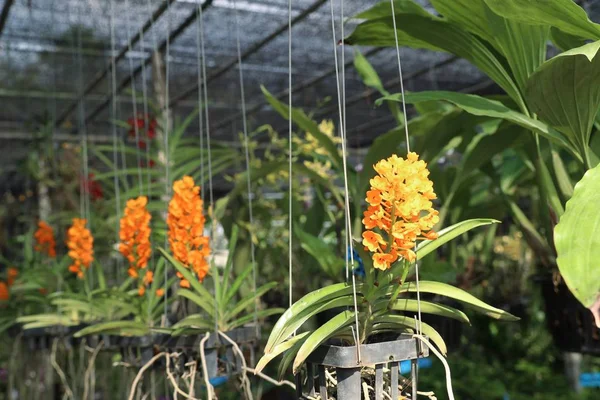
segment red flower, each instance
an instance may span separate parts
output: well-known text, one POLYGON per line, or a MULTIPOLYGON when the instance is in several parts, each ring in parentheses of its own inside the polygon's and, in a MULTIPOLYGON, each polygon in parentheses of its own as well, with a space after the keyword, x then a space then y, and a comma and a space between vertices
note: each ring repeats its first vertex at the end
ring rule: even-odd
POLYGON ((102 187, 99 182, 94 179, 94 173, 89 173, 87 179, 83 178, 83 182, 84 188, 89 195, 92 200, 97 200, 103 198, 103 191, 102 187))
MULTIPOLYGON (((156 131, 157 123, 156 119, 143 114, 139 114, 137 118, 129 118, 127 122, 129 127, 128 136, 132 138, 136 137, 136 130, 139 138, 142 138, 150 140, 154 139, 156 136, 156 131), (148 121, 148 125, 146 128, 146 121, 148 121)), ((141 150, 146 148, 146 142, 140 139, 138 142, 138 146, 141 150)))

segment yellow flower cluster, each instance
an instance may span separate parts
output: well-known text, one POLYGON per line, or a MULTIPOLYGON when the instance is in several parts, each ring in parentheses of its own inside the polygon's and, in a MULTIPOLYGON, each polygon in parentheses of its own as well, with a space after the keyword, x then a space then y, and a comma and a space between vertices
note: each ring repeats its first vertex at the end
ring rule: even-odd
POLYGON ((432 200, 436 198, 433 188, 433 183, 428 179, 429 172, 425 162, 419 159, 418 154, 410 152, 406 160, 395 155, 380 161, 373 167, 378 174, 370 180, 371 188, 367 193, 368 208, 364 213, 363 223, 366 229, 363 233, 363 244, 367 250, 373 253, 373 266, 378 269, 386 270, 401 257, 411 262, 417 258, 413 250, 418 239, 427 239, 431 240, 437 238, 437 234, 430 229, 439 221, 438 211, 433 208, 432 200))
MULTIPOLYGON (((138 278, 140 269, 146 269, 152 251, 150 242, 151 230, 150 225, 151 215, 146 208, 148 201, 146 196, 141 196, 136 199, 128 200, 126 206, 123 216, 120 221, 120 230, 119 234, 120 238, 119 251, 129 262, 128 274, 133 278, 138 278)), ((144 280, 144 285, 140 286, 139 291, 141 296, 145 291, 145 287, 147 281, 152 282, 152 271, 147 271, 144 280)))
MULTIPOLYGON (((205 218, 203 211, 203 202, 200 196, 200 187, 195 185, 193 178, 186 176, 173 183, 174 194, 169 204, 167 221, 169 242, 174 258, 189 268, 196 274, 199 281, 203 281, 209 270, 209 265, 207 259, 210 253, 209 238, 204 235, 205 218)), ((190 283, 178 272, 181 287, 189 287, 190 283)))
POLYGON ((83 278, 84 274, 82 267, 89 268, 94 259, 93 256, 93 238, 88 228, 86 228, 87 220, 85 219, 74 218, 72 226, 67 230, 67 240, 68 254, 73 262, 69 267, 69 271, 76 274, 79 278, 83 278))

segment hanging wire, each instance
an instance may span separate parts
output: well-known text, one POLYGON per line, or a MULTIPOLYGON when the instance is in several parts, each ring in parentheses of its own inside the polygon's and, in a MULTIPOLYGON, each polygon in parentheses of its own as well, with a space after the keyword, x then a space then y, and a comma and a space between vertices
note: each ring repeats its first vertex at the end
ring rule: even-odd
MULTIPOLYGON (((202 87, 204 102, 206 135, 207 157, 208 176, 209 186, 209 208, 211 216, 211 226, 212 234, 209 240, 213 241, 216 236, 216 227, 217 222, 214 215, 214 199, 212 173, 212 159, 210 135, 210 128, 208 104, 208 90, 206 76, 206 60, 204 36, 204 24, 203 9, 199 5, 200 37, 201 67, 202 71, 202 87)), ((219 313, 217 301, 215 296, 215 316, 214 323, 215 335, 217 335, 218 330, 218 323, 219 313)), ((214 250, 211 256, 211 266, 214 259, 214 250)), ((218 280, 218 275, 213 278, 218 280)))
MULTIPOLYGON (((202 5, 199 1, 197 8, 196 39, 197 71, 197 84, 199 89, 197 93, 198 108, 198 119, 199 127, 198 131, 199 135, 200 157, 200 181, 203 188, 205 181, 204 158, 204 115, 202 107, 206 107, 208 105, 203 104, 202 95, 203 97, 202 84, 202 55, 200 47, 201 37, 201 31, 200 16, 202 5)), ((205 190, 201 190, 201 197, 204 205, 205 203, 205 190)))
MULTIPOLYGON (((242 114, 243 132, 245 152, 246 174, 246 178, 248 201, 250 230, 250 236, 251 258, 253 278, 253 292, 256 293, 257 283, 257 271, 255 257, 255 248, 253 232, 254 227, 253 208, 253 202, 251 188, 249 138, 247 127, 246 104, 244 86, 243 66, 241 53, 239 19, 239 14, 236 0, 233 1, 235 14, 236 30, 236 40, 238 63, 242 114)), ((258 320, 257 316, 259 299, 255 297, 254 306, 254 313, 253 320, 257 335, 259 334, 258 320)))
MULTIPOLYGON (((344 107, 342 98, 339 67, 337 54, 338 48, 338 44, 336 40, 335 19, 333 0, 330 0, 330 4, 332 31, 334 50, 334 58, 336 73, 340 134, 342 141, 342 150, 343 172, 344 179, 345 211, 346 229, 347 251, 350 256, 345 261, 347 270, 354 267, 354 256, 352 238, 352 232, 348 183, 347 163, 346 140, 346 134, 343 111, 344 107), (347 264, 350 260, 350 266, 347 264)), ((361 362, 361 356, 359 331, 359 314, 357 302, 356 283, 355 274, 351 273, 353 292, 353 298, 355 313, 355 341, 357 353, 357 361, 361 362)), ((342 15, 342 25, 343 23, 343 13, 342 15)), ((344 68, 344 63, 341 67, 344 68)))
MULTIPOLYGON (((141 165, 140 145, 141 145, 139 128, 137 122, 138 118, 137 99, 133 61, 133 51, 131 37, 131 31, 130 27, 131 23, 130 18, 130 11, 129 0, 125 0, 126 16, 126 29, 128 41, 128 50, 129 54, 128 58, 131 81, 131 97, 133 112, 133 120, 134 124, 136 155, 138 180, 139 186, 139 194, 140 196, 144 193, 141 165)), ((144 65, 143 60, 141 65, 144 65)))
MULTIPOLYGON (((167 4, 167 32, 165 54, 165 100, 164 109, 165 117, 164 136, 165 180, 165 190, 167 199, 171 198, 170 169, 170 151, 169 147, 170 117, 169 91, 170 71, 170 59, 169 61, 170 47, 171 21, 171 3, 170 0, 167 4)), ((168 292, 167 288, 168 280, 168 268, 164 268, 164 282, 165 288, 164 311, 164 322, 167 323, 168 311, 168 292)), ((165 249, 168 245, 168 238, 165 234, 165 249)))
POLYGON ((293 79, 292 64, 292 5, 291 7, 292 0, 288 0, 288 181, 289 191, 288 195, 289 219, 288 223, 289 237, 288 261, 289 297, 289 307, 293 306, 293 201, 293 161, 292 146, 293 132, 292 109, 292 83, 293 79))
MULTIPOLYGON (((116 236, 115 243, 119 243, 120 239, 119 235, 121 214, 120 205, 120 183, 116 172, 117 172, 119 163, 118 150, 117 127, 116 128, 117 112, 117 101, 116 96, 112 95, 111 98, 111 118, 113 122, 111 123, 112 132, 113 152, 114 176, 113 180, 115 189, 116 226, 116 236)), ((115 25, 114 21, 115 17, 114 4, 114 0, 110 0, 110 30, 111 52, 111 69, 110 90, 113 94, 116 93, 116 61, 114 56, 115 52, 115 25)), ((121 257, 117 257, 116 267, 117 269, 115 276, 119 276, 121 271, 122 263, 121 257)))
MULTIPOLYGON (((408 125, 408 121, 406 109, 405 94, 403 82, 401 62, 399 41, 397 29, 396 16, 394 6, 394 0, 390 0, 394 33, 399 76, 401 92, 403 112, 404 124, 406 140, 407 153, 410 153, 410 147, 408 125)), ((418 260, 415 260, 415 271, 418 314, 418 321, 417 332, 420 336, 422 333, 421 303, 420 299, 419 276, 418 260)))

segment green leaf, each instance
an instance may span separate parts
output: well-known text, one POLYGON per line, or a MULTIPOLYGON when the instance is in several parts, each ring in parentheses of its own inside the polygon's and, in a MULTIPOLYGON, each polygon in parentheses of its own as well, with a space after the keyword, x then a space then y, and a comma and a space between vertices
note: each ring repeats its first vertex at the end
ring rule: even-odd
POLYGON ((509 19, 532 25, 549 25, 576 36, 588 39, 600 39, 600 26, 590 21, 585 11, 572 0, 553 0, 549 1, 529 0, 485 0, 488 6, 497 14, 509 19))
MULTIPOLYGON (((283 313, 273 328, 265 347, 265 353, 270 352, 277 343, 287 338, 283 334, 290 321, 296 318, 301 312, 307 308, 336 298, 345 296, 353 293, 353 285, 344 282, 342 283, 330 285, 307 294, 297 301, 283 313)), ((361 291, 362 285, 357 283, 357 292, 361 291)))
MULTIPOLYGON (((463 290, 450 285, 438 282, 428 281, 419 281, 419 291, 422 293, 428 293, 435 294, 451 298, 458 301, 475 310, 483 314, 495 319, 511 321, 516 321, 520 319, 507 312, 489 305, 463 290)), ((415 282, 408 282, 402 285, 402 292, 416 292, 417 288, 415 282)))
POLYGON ((132 321, 112 321, 110 322, 100 323, 89 326, 77 332, 72 336, 79 337, 97 334, 107 334, 123 336, 142 336, 149 333, 149 327, 144 323, 132 321))
POLYGON ((193 314, 184 318, 171 327, 175 330, 183 329, 185 328, 190 329, 188 328, 203 330, 210 330, 215 328, 214 319, 211 318, 205 315, 197 314, 193 314))
MULTIPOLYGON (((504 18, 496 14, 492 11, 484 4, 485 10, 485 16, 490 30, 493 35, 493 39, 499 49, 505 57, 512 70, 515 80, 522 92, 525 88, 528 79, 539 66, 545 61, 546 57, 547 42, 549 35, 549 27, 545 25, 530 25, 511 19, 504 18)), ((476 0, 482 3, 482 0, 476 0)))
MULTIPOLYGON (((551 141, 563 146, 577 156, 578 154, 576 150, 562 134, 541 121, 529 117, 517 111, 512 110, 500 102, 475 95, 451 92, 439 91, 427 91, 429 92, 409 93, 405 94, 405 98, 408 103, 415 103, 434 100, 446 101, 451 103, 471 114, 476 115, 503 119, 511 122, 538 133, 551 141)), ((394 94, 385 97, 377 101, 378 103, 382 100, 390 100, 401 101, 401 94, 394 94)))
POLYGON ((566 33, 554 27, 550 29, 551 40, 560 50, 565 51, 578 47, 585 45, 586 41, 582 38, 566 33))
POLYGON ((293 364, 293 373, 295 374, 306 359, 315 349, 330 338, 335 336, 340 330, 354 322, 354 318, 355 312, 351 311, 343 311, 318 328, 307 338, 298 351, 293 364))
POLYGON ((600 57, 596 56, 600 48, 600 40, 562 53, 544 63, 530 78, 527 84, 526 95, 527 102, 533 112, 565 135, 577 148, 581 156, 585 159, 586 149, 589 144, 591 132, 595 117, 600 105, 600 57))
POLYGON ((230 320, 231 318, 236 316, 240 313, 246 310, 261 297, 270 290, 277 286, 280 283, 276 282, 270 282, 257 288, 255 292, 251 293, 234 305, 231 305, 230 311, 227 311, 223 318, 226 321, 230 320))
POLYGON ((561 192, 566 199, 570 199, 572 197, 574 188, 571 179, 563 162, 559 154, 556 150, 552 149, 551 151, 552 163, 559 189, 561 190, 561 192))
MULTIPOLYGON (((292 121, 301 129, 312 134, 318 141, 321 146, 328 152, 332 162, 335 166, 339 168, 342 166, 342 162, 338 148, 332 140, 326 134, 322 133, 317 124, 300 109, 294 108, 292 110, 292 121)), ((283 118, 288 119, 289 117, 289 110, 288 106, 277 99, 263 86, 261 86, 261 90, 269 103, 283 118)))
MULTIPOLYGON (((159 250, 166 259, 183 275, 185 279, 189 281, 191 286, 197 294, 202 299, 202 303, 208 308, 210 304, 214 304, 214 298, 202 284, 196 278, 188 269, 175 259, 161 247, 159 250)), ((214 316, 214 305, 210 307, 212 307, 213 313, 214 316)))
POLYGON ((325 273, 334 280, 340 280, 345 263, 343 258, 339 257, 331 248, 331 246, 318 237, 310 234, 304 231, 296 224, 294 227, 294 233, 299 240, 303 249, 315 259, 325 273))
MULTIPOLYGON (((397 329, 399 327, 407 328, 415 331, 415 318, 396 315, 384 315, 374 318, 373 323, 375 328, 376 324, 381 325, 388 325, 387 330, 397 329)), ((438 348, 443 355, 447 355, 447 347, 441 335, 431 326, 425 323, 421 322, 419 327, 424 335, 426 335, 438 348)))
POLYGON ((364 84, 369 87, 373 88, 383 95, 387 95, 388 93, 385 89, 381 81, 379 76, 372 66, 359 50, 354 50, 354 66, 356 70, 359 74, 364 84))
MULTIPOLYGON (((286 325, 283 327, 278 335, 279 339, 273 342, 273 347, 284 341, 300 328, 306 322, 311 318, 319 313, 341 307, 349 307, 353 306, 353 295, 345 295, 345 296, 332 299, 314 304, 298 311, 298 312, 288 319, 286 325)), ((265 349, 265 353, 270 352, 265 349)))
POLYGON ((493 45, 495 45, 495 38, 491 31, 487 22, 486 13, 487 6, 483 0, 431 0, 431 3, 437 11, 449 21, 454 23, 473 33, 493 45))
POLYGON ((554 230, 554 239, 558 257, 557 261, 560 272, 570 290, 585 307, 592 307, 600 297, 600 275, 598 271, 598 260, 600 260, 600 214, 597 209, 600 202, 600 165, 587 171, 583 177, 575 186, 573 196, 567 203, 565 212, 554 230))
POLYGON ((293 347, 297 343, 303 340, 310 332, 303 332, 285 341, 274 347, 270 353, 266 353, 261 357, 256 366, 255 370, 259 373, 265 368, 267 364, 281 354, 287 351, 293 347))
MULTIPOLYGON (((519 104, 524 104, 521 95, 515 83, 503 64, 504 60, 499 59, 482 41, 459 26, 445 21, 413 14, 402 14, 396 16, 396 20, 399 44, 403 46, 409 46, 415 48, 437 48, 468 60, 486 74, 505 90, 507 94, 519 104), (405 35, 430 45, 422 46, 409 40, 403 40, 405 35)), ((395 43, 392 17, 386 17, 375 20, 368 21, 358 26, 355 31, 347 40, 351 45, 379 45, 383 38, 389 38, 389 42, 395 43), (377 23, 377 32, 369 32, 370 27, 364 25, 377 23), (372 36, 379 36, 378 40, 373 40, 372 36)))
POLYGON ((253 321, 254 321, 255 317, 260 322, 261 319, 274 315, 282 314, 286 310, 282 308, 272 308, 270 309, 256 311, 256 316, 253 312, 248 314, 236 320, 231 321, 227 324, 230 329, 234 329, 238 327, 242 326, 253 321))
MULTIPOLYGON (((455 308, 441 304, 438 304, 426 301, 420 301, 420 309, 422 313, 436 315, 457 320, 464 323, 470 324, 470 320, 465 313, 455 308)), ((409 312, 419 312, 419 303, 417 300, 402 298, 403 299, 398 299, 390 306, 391 310, 409 312)), ((388 299, 381 301, 381 305, 386 306, 389 304, 388 299)), ((377 303, 374 308, 377 309, 377 303)))
POLYGON ((445 228, 438 232, 438 238, 434 240, 427 240, 423 241, 417 245, 417 259, 421 259, 439 247, 457 237, 477 227, 501 222, 493 219, 474 219, 470 220, 466 220, 445 228))
POLYGON ((180 288, 177 292, 177 295, 189 299, 205 311, 212 317, 214 318, 215 312, 215 308, 214 299, 206 299, 205 297, 201 296, 194 292, 189 290, 180 288))

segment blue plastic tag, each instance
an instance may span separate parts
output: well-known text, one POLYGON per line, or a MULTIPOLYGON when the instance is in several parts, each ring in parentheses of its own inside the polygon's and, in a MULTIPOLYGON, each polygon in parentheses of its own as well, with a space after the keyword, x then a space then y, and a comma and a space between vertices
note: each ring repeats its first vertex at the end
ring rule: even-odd
POLYGON ((600 373, 596 372, 594 373, 584 373, 580 374, 580 378, 579 379, 581 387, 588 388, 595 388, 600 387, 600 373))

